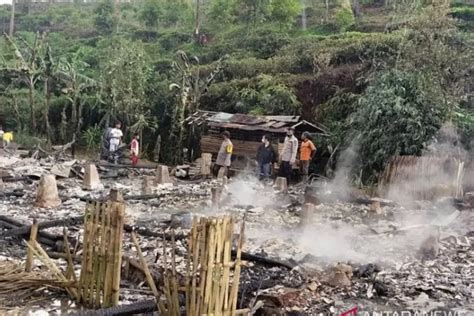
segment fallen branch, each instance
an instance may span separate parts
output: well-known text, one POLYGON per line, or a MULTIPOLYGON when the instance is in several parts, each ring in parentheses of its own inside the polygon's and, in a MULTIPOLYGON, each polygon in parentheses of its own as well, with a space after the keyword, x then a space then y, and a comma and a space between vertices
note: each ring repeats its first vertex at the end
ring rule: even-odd
POLYGON ((25 193, 21 191, 14 191, 12 192, 0 192, 0 198, 15 197, 23 197, 25 193))
POLYGON ((116 307, 101 309, 97 310, 81 311, 71 315, 76 316, 122 316, 139 314, 146 313, 153 313, 153 315, 161 315, 156 313, 158 309, 157 310, 157 305, 155 300, 146 300, 148 301, 143 301, 131 304, 118 306, 116 307))
MULTIPOLYGON (((84 220, 84 216, 78 216, 74 217, 70 217, 65 219, 48 221, 38 223, 38 230, 50 228, 55 227, 66 226, 70 226, 80 224, 82 224, 84 220)), ((22 235, 27 234, 29 233, 32 226, 33 225, 26 225, 19 228, 13 229, 9 231, 8 232, 9 235, 22 235)))
POLYGON ((114 164, 101 162, 97 165, 99 166, 111 168, 121 168, 140 169, 156 169, 158 166, 158 164, 152 165, 135 165, 137 166, 126 164, 114 164))
MULTIPOLYGON (((278 260, 252 254, 245 252, 241 252, 241 259, 244 260, 271 266, 273 267, 275 266, 279 266, 284 267, 290 270, 291 270, 297 266, 296 264, 288 263, 290 262, 285 262, 278 260)), ((231 253, 233 259, 236 257, 237 253, 234 249, 231 253)))

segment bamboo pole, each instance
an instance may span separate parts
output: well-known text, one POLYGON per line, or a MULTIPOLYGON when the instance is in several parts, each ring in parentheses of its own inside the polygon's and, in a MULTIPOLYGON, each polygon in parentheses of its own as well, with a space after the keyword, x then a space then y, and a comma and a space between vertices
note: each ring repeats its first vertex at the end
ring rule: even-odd
MULTIPOLYGON (((68 281, 64 275, 49 257, 40 245, 36 241, 32 241, 26 243, 28 247, 38 258, 50 271, 54 273, 59 280, 68 283, 68 281)), ((77 289, 66 287, 66 290, 70 295, 74 299, 78 300, 79 296, 76 290, 77 289)))
POLYGON ((200 224, 196 217, 193 219, 192 238, 192 243, 189 244, 192 246, 191 252, 193 255, 192 279, 191 288, 190 306, 189 315, 195 315, 196 307, 196 297, 197 275, 199 259, 200 250, 199 233, 200 224))
POLYGON ((70 247, 68 239, 68 230, 64 226, 63 231, 64 241, 64 245, 66 257, 68 264, 67 272, 66 273, 66 277, 68 280, 72 277, 73 280, 76 285, 77 283, 77 279, 74 268, 74 264, 70 250, 70 247))
POLYGON ((98 267, 99 274, 96 281, 96 287, 95 306, 102 306, 103 302, 103 295, 105 275, 106 262, 106 251, 108 243, 107 228, 109 224, 109 220, 106 203, 102 203, 101 207, 100 228, 100 247, 97 259, 99 262, 99 269, 98 267))
MULTIPOLYGON (((27 272, 31 272, 32 268, 33 260, 33 253, 31 249, 29 247, 27 251, 27 256, 25 266, 25 271, 27 272)), ((33 221, 30 232, 30 236, 29 241, 31 242, 36 241, 36 239, 38 231, 38 226, 36 218, 34 218, 33 221)))
POLYGON ((165 308, 163 304, 160 300, 160 295, 153 280, 153 279, 147 264, 142 252, 135 232, 132 232, 131 237, 132 235, 132 240, 137 251, 142 268, 145 273, 145 276, 148 284, 154 295, 158 305, 160 312, 160 313, 164 314, 165 308))
POLYGON ((175 251, 176 247, 175 240, 175 235, 174 230, 172 230, 171 234, 172 254, 171 261, 172 267, 172 290, 173 308, 175 315, 179 316, 180 312, 178 293, 177 277, 176 266, 176 260, 175 251))
POLYGON ((246 222, 242 221, 238 244, 237 249, 236 262, 234 271, 234 275, 232 284, 231 297, 230 296, 231 302, 231 315, 235 315, 236 308, 237 304, 238 290, 240 280, 241 260, 241 256, 242 248, 244 240, 244 235, 245 223, 246 222))
POLYGON ((87 282, 88 276, 87 269, 89 258, 89 252, 88 247, 89 249, 90 227, 90 219, 93 214, 93 202, 87 203, 85 214, 84 224, 83 245, 83 250, 81 266, 80 281, 80 290, 79 288, 81 303, 85 303, 85 298, 87 295, 87 282))
POLYGON ((98 278, 98 267, 97 252, 99 239, 97 238, 99 235, 98 231, 98 227, 99 219, 101 211, 101 203, 97 202, 95 205, 95 213, 91 220, 93 220, 92 225, 92 235, 90 247, 91 254, 90 259, 88 263, 89 273, 90 275, 88 287, 89 287, 88 302, 87 301, 88 306, 95 307, 100 307, 98 306, 94 306, 95 302, 95 289, 96 281, 98 278))
POLYGON ((106 237, 107 243, 106 250, 106 262, 104 265, 105 269, 104 278, 104 283, 103 306, 106 307, 110 306, 111 302, 111 284, 113 265, 113 248, 110 242, 113 240, 114 236, 111 223, 113 219, 111 212, 109 210, 109 206, 107 203, 107 209, 106 213, 107 219, 106 224, 107 222, 106 228, 105 226, 106 231, 107 239, 106 237))
POLYGON ((124 209, 124 204, 120 203, 113 203, 114 208, 113 206, 112 210, 115 214, 116 221, 115 222, 116 235, 114 240, 115 244, 114 255, 114 269, 113 273, 112 296, 112 302, 113 306, 118 305, 120 293, 121 268, 122 252, 123 229, 124 209))

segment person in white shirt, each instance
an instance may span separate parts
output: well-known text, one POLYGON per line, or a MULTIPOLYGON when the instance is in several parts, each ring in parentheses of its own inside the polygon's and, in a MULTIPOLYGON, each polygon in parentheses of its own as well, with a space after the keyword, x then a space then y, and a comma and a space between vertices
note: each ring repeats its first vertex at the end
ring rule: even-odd
POLYGON ((109 143, 109 149, 110 153, 117 151, 121 143, 121 139, 123 136, 123 134, 121 130, 121 123, 117 122, 110 132, 109 135, 110 138, 109 143))

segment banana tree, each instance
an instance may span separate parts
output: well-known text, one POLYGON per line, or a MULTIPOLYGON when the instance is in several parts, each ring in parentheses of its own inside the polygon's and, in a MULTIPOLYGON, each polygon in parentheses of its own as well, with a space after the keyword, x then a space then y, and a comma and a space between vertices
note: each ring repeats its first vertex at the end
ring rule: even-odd
MULTIPOLYGON (((90 65, 80 60, 81 52, 79 51, 71 57, 73 58, 60 60, 55 75, 55 77, 66 86, 60 90, 69 99, 71 106, 71 115, 70 119, 71 125, 71 132, 68 136, 66 132, 63 132, 63 138, 69 137, 71 140, 75 136, 77 140, 80 134, 83 122, 82 118, 83 108, 88 96, 85 92, 97 92, 100 86, 100 83, 83 74, 90 65)), ((66 105, 62 112, 62 125, 67 126, 66 105)))
POLYGON ((147 114, 139 114, 137 118, 135 118, 136 122, 130 128, 131 132, 134 133, 138 133, 139 135, 140 151, 144 150, 143 149, 142 144, 143 146, 143 131, 147 129, 153 132, 156 130, 157 126, 155 119, 150 117, 148 112, 147 114))
POLYGON ((28 89, 28 97, 30 109, 31 127, 33 131, 37 129, 36 118, 36 110, 35 97, 34 97, 36 85, 41 78, 43 61, 42 58, 43 45, 45 40, 45 34, 36 33, 35 38, 32 45, 22 38, 17 36, 18 43, 11 37, 7 35, 4 35, 14 54, 14 60, 11 62, 4 62, 0 69, 0 72, 14 79, 18 82, 26 85, 28 89), (21 43, 24 48, 19 48, 21 43))
POLYGON ((208 91, 209 87, 224 67, 224 62, 228 57, 228 55, 221 57, 217 62, 215 67, 207 77, 203 79, 200 75, 199 59, 195 56, 190 60, 186 53, 182 51, 178 51, 177 56, 172 65, 178 83, 172 83, 169 87, 170 91, 175 91, 179 101, 175 107, 172 115, 173 121, 171 135, 171 139, 176 144, 175 148, 174 163, 181 163, 183 158, 183 154, 182 150, 183 146, 184 124, 186 113, 192 113, 198 109, 201 97, 208 91))

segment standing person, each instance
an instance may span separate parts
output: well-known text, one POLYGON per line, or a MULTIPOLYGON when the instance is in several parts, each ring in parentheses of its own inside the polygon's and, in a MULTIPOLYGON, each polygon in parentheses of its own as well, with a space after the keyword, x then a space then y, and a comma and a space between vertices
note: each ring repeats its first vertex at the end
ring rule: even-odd
POLYGON ((2 126, 0 126, 0 140, 2 140, 2 142, 1 146, 3 147, 3 139, 4 131, 2 126))
POLYGON ((13 132, 11 131, 7 132, 4 132, 3 135, 3 144, 4 148, 7 148, 13 140, 13 132))
POLYGON ((309 172, 309 166, 316 152, 316 148, 314 144, 310 138, 310 134, 308 132, 304 132, 302 135, 302 142, 300 148, 300 170, 303 177, 303 181, 307 181, 309 172))
POLYGON ((260 180, 266 180, 270 178, 271 172, 271 164, 276 161, 277 156, 270 142, 270 137, 265 134, 262 138, 262 143, 259 147, 257 153, 257 157, 256 157, 258 165, 257 175, 260 180))
POLYGON ((231 164, 231 159, 233 151, 233 145, 230 139, 230 134, 228 131, 224 131, 222 134, 223 139, 216 161, 214 168, 214 175, 217 176, 219 172, 220 168, 225 168, 225 173, 227 176, 228 168, 231 164))
POLYGON ((123 136, 123 134, 121 130, 121 124, 122 123, 118 122, 114 125, 116 126, 110 130, 109 135, 110 138, 109 143, 109 153, 113 159, 114 163, 118 163, 118 152, 117 152, 121 143, 121 140, 123 136))
POLYGON ((133 136, 130 147, 132 165, 135 166, 138 164, 139 156, 139 135, 135 133, 133 136))
POLYGON ((286 135, 280 158, 281 163, 280 164, 279 172, 279 176, 287 178, 287 182, 289 185, 292 172, 292 167, 295 163, 298 149, 298 141, 294 134, 294 128, 290 126, 287 130, 287 137, 286 135))

